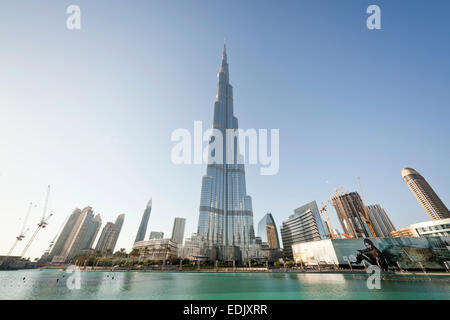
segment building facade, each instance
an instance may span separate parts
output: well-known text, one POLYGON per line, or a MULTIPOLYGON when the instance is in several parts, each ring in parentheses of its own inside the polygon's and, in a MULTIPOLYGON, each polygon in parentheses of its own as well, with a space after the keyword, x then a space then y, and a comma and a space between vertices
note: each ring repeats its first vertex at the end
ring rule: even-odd
POLYGON ((185 228, 186 219, 185 218, 181 218, 177 217, 179 218, 175 218, 173 227, 172 231, 172 235, 171 239, 176 243, 182 245, 183 243, 184 234, 185 228))
POLYGON ((208 245, 206 238, 202 235, 195 233, 190 236, 190 238, 186 238, 183 245, 179 247, 178 251, 179 257, 183 259, 196 260, 216 260, 215 250, 208 245))
POLYGON ((80 209, 76 208, 68 218, 55 243, 50 253, 49 257, 46 258, 50 261, 56 256, 60 256, 62 254, 63 248, 68 239, 68 238, 72 231, 74 227, 77 220, 81 213, 80 209))
POLYGON ((446 236, 435 236, 433 237, 411 237, 389 238, 372 238, 332 239, 302 243, 293 245, 294 259, 296 263, 305 266, 337 266, 350 269, 355 268, 366 268, 370 266, 377 266, 384 270, 420 270, 424 268, 432 270, 448 270, 448 266, 447 261, 450 261, 450 251, 447 249, 450 244, 450 237, 446 236), (370 254, 376 249, 377 255, 370 254))
POLYGON ((411 227, 407 227, 398 229, 395 230, 390 232, 390 237, 394 238, 409 237, 417 237, 417 236, 413 230, 412 231, 411 227))
POLYGON ((135 239, 135 243, 141 241, 143 241, 145 238, 146 233, 150 215, 152 207, 152 199, 150 199, 144 211, 139 228, 135 239))
POLYGON ((344 233, 349 236, 355 238, 361 238, 374 236, 370 230, 368 223, 370 223, 364 218, 365 214, 364 206, 362 200, 357 192, 352 192, 344 194, 335 196, 332 199, 332 203, 334 208, 336 212, 344 233))
POLYGON ((436 220, 413 224, 410 226, 413 231, 416 235, 420 237, 441 236, 450 236, 450 217, 445 219, 436 220))
POLYGON ((146 240, 138 242, 133 245, 133 249, 139 250, 140 256, 142 259, 157 260, 161 261, 173 258, 177 258, 178 252, 177 244, 170 239, 153 239, 151 240, 146 240))
POLYGON ((284 254, 289 259, 293 259, 292 249, 292 245, 298 243, 322 240, 327 238, 326 233, 320 214, 316 201, 313 201, 294 210, 294 214, 290 216, 288 220, 282 223, 281 232, 284 254))
POLYGON ((95 249, 96 251, 105 252, 109 251, 109 252, 113 253, 123 224, 125 215, 121 213, 117 218, 115 223, 109 222, 104 227, 100 236, 95 249))
POLYGON ((271 213, 267 213, 260 221, 258 224, 258 237, 260 237, 263 243, 267 243, 269 248, 275 249, 279 249, 280 245, 277 228, 273 217, 271 213))
POLYGON ((436 220, 450 218, 450 213, 448 209, 442 201, 434 191, 425 179, 415 170, 410 168, 403 168, 401 172, 402 177, 405 182, 420 204, 424 209, 431 219, 436 220))
POLYGON ((101 220, 100 215, 94 215, 91 207, 85 207, 77 217, 68 236, 67 237, 65 242, 59 255, 55 255, 52 260, 52 262, 62 263, 63 262, 70 262, 81 250, 93 248, 92 247, 101 225, 101 220))
POLYGON ((164 232, 151 231, 150 234, 149 238, 150 240, 153 239, 163 239, 164 237, 164 232))
POLYGON ((403 237, 407 235, 411 237, 422 237, 445 236, 450 236, 450 218, 445 219, 435 220, 413 224, 408 227, 393 231, 390 235, 393 237, 403 237))
POLYGON ((218 75, 217 95, 214 105, 213 128, 222 138, 222 148, 215 144, 216 137, 212 136, 209 146, 209 155, 206 174, 202 179, 199 213, 198 234, 202 234, 211 246, 216 246, 224 252, 223 256, 229 256, 230 260, 236 256, 233 250, 238 247, 243 255, 241 259, 248 259, 244 255, 253 252, 250 247, 254 243, 255 235, 253 223, 253 214, 251 198, 246 192, 245 167, 240 161, 241 155, 236 141, 238 136, 238 120, 233 113, 233 89, 229 81, 229 69, 227 61, 226 46, 223 47, 222 60, 218 75), (226 134, 230 132, 236 135, 229 139, 226 134))
POLYGON ((373 227, 377 237, 389 237, 390 232, 394 231, 395 228, 387 214, 385 210, 378 204, 372 205, 367 206, 368 215, 373 227))

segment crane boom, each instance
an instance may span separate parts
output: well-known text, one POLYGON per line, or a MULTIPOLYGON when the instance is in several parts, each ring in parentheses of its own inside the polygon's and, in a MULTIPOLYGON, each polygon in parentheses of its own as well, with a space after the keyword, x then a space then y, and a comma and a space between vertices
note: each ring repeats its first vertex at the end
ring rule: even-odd
POLYGON ((41 228, 45 228, 45 227, 48 223, 48 221, 53 214, 50 214, 45 220, 41 220, 41 221, 30 239, 26 246, 23 250, 21 254, 21 255, 23 258, 25 254, 41 228))
POLYGON ((27 251, 41 228, 45 228, 47 225, 49 220, 53 214, 46 216, 49 197, 50 191, 50 184, 47 189, 47 191, 43 209, 43 214, 42 218, 38 224, 38 227, 37 227, 29 241, 23 250, 21 254, 22 257, 24 257, 27 251))
POLYGON ((9 257, 15 248, 19 241, 23 240, 24 239, 26 234, 29 229, 26 229, 25 231, 27 221, 31 211, 32 207, 32 202, 30 202, 26 213, 25 217, 19 236, 17 236, 15 241, 13 245, 9 251, 7 255, 9 257))
POLYGON ((328 213, 326 208, 330 202, 330 198, 326 203, 322 203, 322 206, 320 210, 319 211, 324 214, 328 225, 328 227, 330 234, 329 234, 333 240, 334 239, 336 238, 329 218, 328 213))
POLYGON ((49 197, 50 191, 50 184, 47 189, 46 197, 45 200, 43 208, 43 211, 42 220, 44 220, 46 216, 47 209, 49 197))
POLYGON ((50 254, 51 250, 53 247, 57 238, 60 234, 61 233, 63 228, 67 222, 69 218, 68 216, 61 226, 57 233, 53 239, 50 243, 50 244, 48 248, 44 254, 50 254))
POLYGON ((364 210, 364 217, 369 228, 372 234, 372 237, 377 237, 372 225, 371 221, 369 217, 367 207, 366 207, 363 193, 360 181, 360 179, 358 176, 358 185, 360 190, 361 196, 362 201, 364 210))

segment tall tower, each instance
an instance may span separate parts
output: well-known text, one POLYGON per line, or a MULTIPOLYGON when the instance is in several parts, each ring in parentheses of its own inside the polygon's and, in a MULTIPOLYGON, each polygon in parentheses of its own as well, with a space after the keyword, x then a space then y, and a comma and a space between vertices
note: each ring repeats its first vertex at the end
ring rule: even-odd
POLYGON ((145 239, 145 235, 147 230, 148 223, 151 211, 152 205, 152 199, 150 199, 143 214, 142 218, 137 234, 135 241, 135 243, 141 241, 142 241, 145 239))
POLYGON ((178 244, 183 244, 183 242, 185 227, 186 219, 184 218, 175 218, 172 232, 172 236, 171 239, 178 244))
POLYGON ((77 208, 76 208, 70 216, 64 226, 64 227, 59 235, 57 240, 50 253, 49 260, 50 260, 55 256, 59 256, 62 254, 64 246, 65 246, 68 239, 74 227, 76 222, 81 214, 81 210, 77 208))
POLYGON ((448 209, 424 178, 415 170, 410 168, 404 168, 400 171, 403 179, 417 199, 418 201, 432 220, 444 219, 445 218, 450 218, 450 214, 448 209))
POLYGON ((125 215, 121 213, 117 218, 115 223, 108 222, 103 229, 99 239, 96 246, 96 251, 104 252, 108 250, 113 251, 116 245, 123 223, 125 215))
MULTIPOLYGON (((221 132, 223 139, 223 150, 221 158, 216 161, 210 158, 207 165, 206 175, 202 179, 201 197, 199 211, 198 233, 204 236, 210 245, 229 246, 238 246, 241 250, 244 260, 250 244, 254 243, 255 234, 254 233, 252 204, 251 197, 246 194, 245 169, 243 164, 238 162, 240 155, 235 139, 227 141, 227 129, 237 134, 238 120, 233 114, 233 89, 229 82, 229 70, 227 60, 226 48, 224 44, 221 64, 218 74, 217 96, 214 105, 213 128, 221 132), (227 152, 229 149, 234 150, 234 158, 229 159, 227 152)), ((212 138, 210 143, 214 142, 212 138)))
POLYGON ((61 251, 61 255, 64 261, 69 261, 83 249, 87 249, 91 248, 94 241, 100 228, 101 224, 101 220, 100 215, 94 216, 93 211, 91 207, 85 207, 78 216, 76 220, 73 225, 72 229, 61 251))

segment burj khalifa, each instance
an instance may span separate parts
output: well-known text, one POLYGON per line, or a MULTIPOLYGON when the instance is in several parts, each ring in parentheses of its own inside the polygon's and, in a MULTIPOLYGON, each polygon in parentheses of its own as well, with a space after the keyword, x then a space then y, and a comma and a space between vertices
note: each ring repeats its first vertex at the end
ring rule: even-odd
MULTIPOLYGON (((227 130, 233 130, 237 135, 238 120, 233 113, 233 89, 229 81, 229 67, 227 61, 226 46, 224 45, 221 64, 218 74, 217 94, 214 105, 213 128, 221 132, 223 139, 223 161, 208 161, 206 174, 202 179, 201 197, 199 211, 198 233, 203 236, 209 244, 220 248, 225 252, 234 252, 237 246, 243 259, 249 258, 249 249, 255 242, 255 235, 253 221, 253 214, 251 197, 247 195, 244 164, 237 161, 240 155, 237 138, 229 139, 232 141, 227 141, 227 130), (231 147, 234 151, 233 159, 228 159, 229 155, 226 151, 231 147)), ((223 254, 223 258, 227 259, 230 254, 223 254)))

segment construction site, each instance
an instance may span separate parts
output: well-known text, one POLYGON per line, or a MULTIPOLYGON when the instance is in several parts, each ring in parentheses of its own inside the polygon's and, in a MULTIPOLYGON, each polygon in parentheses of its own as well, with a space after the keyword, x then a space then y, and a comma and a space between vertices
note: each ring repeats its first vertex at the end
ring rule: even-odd
MULTIPOLYGON (((38 235, 39 231, 46 228, 50 219, 53 215, 53 213, 48 213, 48 206, 51 188, 49 184, 46 194, 41 217, 30 238, 28 239, 27 235, 30 229, 27 225, 32 209, 37 206, 31 202, 29 204, 19 233, 12 245, 6 256, 0 256, 0 270, 12 270, 36 268, 39 264, 38 261, 31 261, 25 258, 29 249, 38 235), (28 240, 20 253, 20 255, 13 255, 15 249, 23 240, 28 240)), ((54 241, 53 241, 48 250, 50 250, 54 241)))

